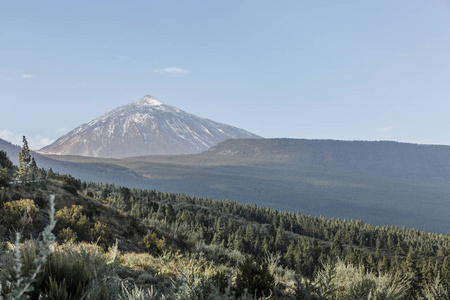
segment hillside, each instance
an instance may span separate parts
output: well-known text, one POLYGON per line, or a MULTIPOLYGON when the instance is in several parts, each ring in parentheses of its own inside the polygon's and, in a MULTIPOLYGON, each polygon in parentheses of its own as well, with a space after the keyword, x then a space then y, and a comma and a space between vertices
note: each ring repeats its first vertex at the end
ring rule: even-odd
MULTIPOLYGON (((450 253, 450 237, 409 229, 389 226, 378 227, 358 221, 347 221, 314 217, 296 213, 281 212, 262 207, 174 194, 80 181, 70 176, 61 176, 49 173, 43 182, 0 187, 0 244, 12 246, 5 241, 13 239, 10 228, 18 228, 23 235, 36 238, 45 225, 49 194, 56 195, 56 226, 53 231, 58 242, 35 283, 36 288, 28 293, 35 299, 39 295, 59 299, 61 294, 68 294, 67 299, 137 299, 165 299, 208 299, 264 296, 281 299, 346 299, 358 294, 357 299, 367 299, 369 292, 377 299, 418 299, 422 296, 429 299, 449 294, 450 268, 448 257, 450 253), (27 217, 16 218, 20 213, 27 217)), ((11 281, 14 251, 7 249, 0 251, 0 262, 4 268, 0 270, 1 297, 15 288, 11 281)), ((23 276, 27 276, 38 247, 34 241, 22 244, 25 270, 23 276)))
POLYGON ((425 182, 434 183, 450 183, 450 146, 434 145, 424 145, 384 141, 369 142, 365 141, 308 140, 302 139, 267 139, 265 140, 228 140, 205 151, 202 155, 209 156, 218 156, 239 157, 243 158, 306 164, 331 168, 336 168, 350 172, 391 177, 410 182, 421 183, 425 182))
MULTIPOLYGON (((297 211, 317 216, 336 217, 351 219, 361 219, 380 225, 397 225, 429 230, 435 232, 446 233, 450 227, 450 222, 447 216, 450 209, 450 189, 447 183, 450 182, 450 146, 419 145, 391 142, 354 142, 322 140, 263 139, 265 140, 232 140, 226 141, 198 155, 134 157, 120 160, 99 160, 91 158, 55 156, 51 158, 73 162, 114 164, 133 171, 148 179, 149 186, 165 191, 222 199, 228 199, 242 203, 256 204, 282 210, 297 211)), ((134 182, 133 187, 146 188, 134 182)))
POLYGON ((93 120, 74 129, 58 139, 53 143, 41 149, 40 153, 63 155, 75 155, 110 158, 119 158, 143 155, 162 155, 199 153, 218 143, 228 139, 243 138, 262 138, 242 129, 196 116, 164 103, 150 96, 145 96, 136 102, 125 105, 111 111, 93 120))
POLYGON ((120 159, 104 159, 74 156, 45 156, 47 165, 62 173, 70 173, 84 180, 113 183, 138 188, 153 188, 164 191, 218 199, 228 199, 242 203, 255 204, 281 210, 296 211, 316 216, 337 217, 349 219, 361 219, 379 225, 392 225, 412 227, 446 234, 450 225, 448 214, 450 207, 450 188, 447 184, 450 180, 450 146, 419 145, 391 142, 379 142, 275 139, 253 140, 227 140, 198 155, 148 156, 120 159))

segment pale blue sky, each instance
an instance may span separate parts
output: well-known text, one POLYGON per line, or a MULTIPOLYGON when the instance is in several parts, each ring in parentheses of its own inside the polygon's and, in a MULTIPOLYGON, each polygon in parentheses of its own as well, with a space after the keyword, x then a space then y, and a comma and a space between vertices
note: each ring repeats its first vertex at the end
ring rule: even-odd
POLYGON ((72 129, 114 108, 135 101, 147 94, 194 114, 242 128, 265 137, 358 140, 393 140, 418 143, 450 144, 449 124, 450 102, 450 2, 433 0, 321 1, 181 1, 91 1, 2 1, 0 8, 0 137, 19 144, 21 135, 26 134, 32 147, 36 148, 72 129))

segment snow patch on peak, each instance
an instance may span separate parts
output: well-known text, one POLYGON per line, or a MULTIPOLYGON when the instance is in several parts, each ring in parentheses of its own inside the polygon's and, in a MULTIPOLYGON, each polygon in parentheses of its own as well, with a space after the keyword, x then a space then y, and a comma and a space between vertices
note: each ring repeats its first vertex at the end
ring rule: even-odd
POLYGON ((149 95, 146 95, 136 102, 137 105, 146 106, 160 106, 164 104, 163 102, 149 95))

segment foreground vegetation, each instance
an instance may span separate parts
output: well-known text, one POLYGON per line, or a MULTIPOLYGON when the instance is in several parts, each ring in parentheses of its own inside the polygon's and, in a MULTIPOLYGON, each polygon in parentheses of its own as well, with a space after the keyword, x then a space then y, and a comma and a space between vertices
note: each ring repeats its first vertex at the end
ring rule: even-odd
POLYGON ((117 299, 366 299, 448 299, 450 294, 450 236, 391 226, 380 227, 358 221, 320 218, 227 201, 220 201, 175 194, 80 181, 72 177, 34 168, 34 182, 10 183, 16 168, 0 153, 0 219, 0 298, 15 299, 117 299), (53 206, 55 210, 55 226, 48 212, 53 206), (55 195, 55 205, 50 204, 50 195, 55 195), (53 226, 55 244, 49 231, 53 226), (21 233, 21 241, 17 240, 16 231, 21 233))

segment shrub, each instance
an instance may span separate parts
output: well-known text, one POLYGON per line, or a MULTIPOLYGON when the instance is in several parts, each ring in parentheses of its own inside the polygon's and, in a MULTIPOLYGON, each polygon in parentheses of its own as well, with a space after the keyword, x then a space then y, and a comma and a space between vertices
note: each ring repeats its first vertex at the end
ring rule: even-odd
POLYGON ((75 242, 77 238, 77 234, 72 229, 68 227, 61 230, 58 234, 58 240, 59 240, 65 243, 73 243, 75 242))
POLYGON ((52 251, 51 244, 55 242, 55 238, 51 231, 54 229, 55 223, 53 216, 54 216, 54 196, 52 195, 50 199, 50 213, 49 211, 50 220, 49 224, 42 233, 42 240, 34 250, 28 257, 33 257, 32 264, 30 259, 23 262, 21 258, 26 255, 19 249, 20 234, 16 233, 16 241, 13 253, 9 255, 11 263, 6 267, 2 264, 3 269, 0 275, 0 299, 4 295, 8 299, 20 300, 29 298, 27 294, 34 291, 33 283, 38 282, 38 276, 40 276, 43 267, 46 263, 48 258, 52 251), (5 287, 3 292, 1 289, 5 287))
POLYGON ((60 178, 63 183, 63 188, 69 192, 75 195, 77 194, 77 190, 80 190, 81 188, 81 181, 76 179, 73 177, 69 175, 61 175, 60 178))
MULTIPOLYGON (((102 258, 101 253, 99 248, 93 245, 85 244, 65 244, 60 246, 54 246, 54 252, 48 255, 46 261, 42 266, 33 283, 33 288, 27 290, 27 294, 33 299, 104 299, 108 293, 106 287, 103 283, 110 277, 114 277, 114 273, 102 258)), ((5 268, 2 285, 12 287, 8 282, 12 282, 19 274, 25 278, 31 276, 34 262, 39 256, 39 248, 34 241, 29 241, 21 247, 21 273, 17 273, 16 267, 17 259, 10 259, 5 264, 5 268)), ((10 288, 7 292, 12 293, 10 288)), ((23 282, 28 282, 28 280, 23 280, 23 282)))
POLYGON ((177 280, 173 285, 173 291, 175 299, 192 300, 204 300, 213 298, 213 295, 218 293, 217 289, 215 288, 213 280, 214 280, 215 270, 211 265, 207 263, 204 257, 200 253, 200 257, 195 257, 191 255, 191 257, 183 260, 178 269, 179 273, 177 280))
MULTIPOLYGON (((89 225, 89 221, 87 217, 83 213, 82 215, 83 206, 79 205, 73 205, 70 207, 65 207, 57 212, 54 218, 58 221, 57 226, 57 232, 58 232, 65 228, 70 227, 77 235, 81 240, 88 241, 90 234, 89 225)), ((60 238, 59 234, 57 238, 60 238)))
POLYGON ((152 230, 148 230, 147 234, 143 237, 142 244, 146 250, 147 251, 151 254, 153 255, 157 255, 161 254, 164 249, 165 245, 166 244, 164 236, 162 239, 158 239, 156 233, 152 230))
POLYGON ((154 288, 152 285, 151 287, 146 289, 138 287, 135 285, 129 289, 123 284, 122 285, 121 291, 118 295, 118 299, 121 300, 150 300, 159 299, 163 300, 167 298, 162 294, 159 294, 154 288))
POLYGON ((391 275, 385 274, 378 277, 371 273, 366 273, 363 267, 355 267, 351 265, 346 265, 343 261, 339 261, 334 265, 325 265, 323 270, 318 273, 315 278, 318 293, 324 298, 353 299, 406 299, 410 288, 410 281, 402 279, 397 275, 391 275))
POLYGON ((0 216, 0 224, 7 230, 14 230, 22 233, 22 235, 27 236, 33 233, 33 230, 40 225, 40 220, 38 216, 39 208, 35 204, 33 200, 29 199, 21 199, 15 201, 5 202, 2 210, 0 216))
POLYGON ((47 208, 49 203, 48 198, 40 191, 39 191, 34 198, 34 201, 37 206, 42 209, 45 208, 47 208))
POLYGON ((424 290, 424 295, 426 299, 439 299, 446 300, 450 299, 450 292, 448 288, 446 288, 441 280, 440 275, 438 275, 432 283, 426 286, 424 290))
POLYGON ((246 289, 252 294, 257 297, 268 296, 272 294, 272 289, 274 285, 274 277, 270 274, 268 266, 266 263, 259 260, 254 260, 247 256, 244 260, 239 266, 236 277, 237 293, 238 296, 242 295, 246 289))
POLYGON ((91 240, 96 243, 105 250, 107 250, 109 245, 110 244, 112 240, 112 236, 106 225, 107 224, 104 224, 99 221, 97 221, 91 229, 91 240))

